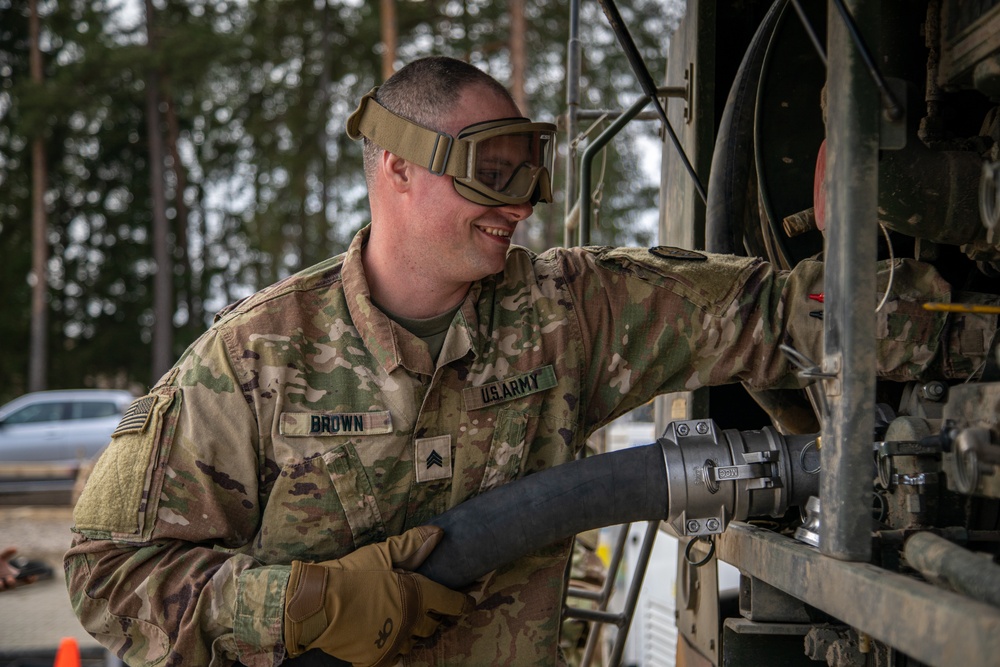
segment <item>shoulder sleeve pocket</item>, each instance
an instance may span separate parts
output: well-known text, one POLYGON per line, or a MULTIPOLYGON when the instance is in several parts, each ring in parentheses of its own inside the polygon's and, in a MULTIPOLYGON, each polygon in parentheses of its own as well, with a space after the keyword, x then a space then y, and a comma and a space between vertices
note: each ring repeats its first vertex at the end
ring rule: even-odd
POLYGON ((110 443, 98 461, 74 510, 75 529, 92 537, 111 538, 138 542, 148 537, 156 510, 157 488, 161 475, 157 474, 160 463, 166 460, 173 439, 174 425, 182 397, 180 390, 175 387, 163 387, 134 401, 126 411, 121 422, 114 432, 110 443))
POLYGON ((607 268, 620 273, 628 273, 648 283, 668 289, 702 309, 716 315, 721 314, 742 288, 753 270, 761 264, 761 259, 708 253, 689 252, 668 258, 643 248, 607 248, 596 253, 596 261, 607 268))

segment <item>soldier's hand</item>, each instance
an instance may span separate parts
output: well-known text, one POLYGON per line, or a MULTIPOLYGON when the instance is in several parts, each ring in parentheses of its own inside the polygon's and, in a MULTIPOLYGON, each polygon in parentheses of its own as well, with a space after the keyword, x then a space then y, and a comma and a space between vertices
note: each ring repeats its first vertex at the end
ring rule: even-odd
POLYGON ((358 666, 383 666, 410 650, 416 639, 432 635, 444 616, 457 616, 472 607, 471 598, 434 582, 412 571, 422 563, 443 537, 443 531, 437 526, 421 526, 377 544, 367 545, 340 559, 313 564, 294 560, 286 593, 284 635, 288 656, 294 657, 310 649, 318 648, 330 655, 358 666))

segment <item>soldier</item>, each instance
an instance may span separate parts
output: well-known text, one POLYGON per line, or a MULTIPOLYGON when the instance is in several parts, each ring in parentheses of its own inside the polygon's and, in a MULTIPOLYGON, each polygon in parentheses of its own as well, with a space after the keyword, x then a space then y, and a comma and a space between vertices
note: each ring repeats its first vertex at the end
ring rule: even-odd
MULTIPOLYGON (((573 459, 591 432, 659 393, 741 380, 755 387, 792 386, 797 380, 778 347, 783 342, 818 360, 822 328, 807 294, 821 291, 821 264, 805 261, 790 273, 779 273, 758 259, 652 249, 589 248, 555 249, 536 255, 509 242, 537 201, 549 201, 555 126, 523 119, 504 87, 474 67, 443 57, 412 62, 363 99, 347 126, 352 138, 364 138, 372 224, 359 232, 346 252, 231 305, 150 392, 129 408, 75 509, 75 541, 65 560, 73 607, 87 629, 131 665, 275 665, 304 653, 328 655, 359 665, 429 665, 559 665, 558 632, 568 543, 558 543, 502 567, 464 591, 452 591, 412 573, 441 536, 423 524, 446 509, 508 481, 573 459)), ((913 307, 921 298, 947 299, 950 287, 928 266, 898 261, 894 284, 908 289, 881 312, 880 374, 896 377, 955 372, 953 340, 979 338, 978 355, 961 356, 964 363, 981 363, 996 318, 971 316, 954 322, 946 335, 943 316, 913 307)))

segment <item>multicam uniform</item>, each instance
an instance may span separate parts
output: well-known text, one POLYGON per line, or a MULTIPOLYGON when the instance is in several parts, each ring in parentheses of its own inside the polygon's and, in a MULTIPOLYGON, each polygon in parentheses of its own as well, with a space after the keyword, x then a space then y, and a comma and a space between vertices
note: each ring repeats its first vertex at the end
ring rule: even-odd
MULTIPOLYGON (((643 249, 556 249, 537 255, 512 247, 503 273, 474 284, 453 321, 436 365, 424 344, 372 306, 361 261, 364 229, 344 255, 289 278, 229 308, 146 397, 133 404, 97 467, 75 511, 77 537, 65 560, 73 606, 87 629, 131 664, 276 664, 281 662, 283 605, 290 560, 330 560, 420 524, 482 491, 574 458, 592 431, 659 393, 739 380, 761 387, 788 381, 789 369, 777 345, 785 342, 818 359, 822 322, 808 314, 818 306, 805 295, 821 290, 821 264, 805 261, 791 274, 776 274, 760 260, 717 256, 670 259, 643 249)), ((475 610, 452 622, 401 660, 407 665, 556 664, 563 577, 569 544, 561 543, 504 566, 474 586, 475 610)), ((881 370, 886 375, 912 376, 934 362, 945 321, 914 306, 916 298, 948 299, 948 288, 932 270, 901 262, 895 284, 921 284, 921 292, 889 305, 882 329, 881 370)), ((993 320, 970 318, 966 338, 984 337, 993 320)))

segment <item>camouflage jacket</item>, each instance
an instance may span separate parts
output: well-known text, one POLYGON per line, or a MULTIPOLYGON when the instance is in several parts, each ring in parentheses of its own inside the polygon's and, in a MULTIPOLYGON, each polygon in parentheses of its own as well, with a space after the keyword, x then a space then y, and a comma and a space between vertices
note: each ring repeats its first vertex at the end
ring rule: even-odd
MULTIPOLYGON (((822 321, 808 314, 818 306, 806 294, 821 291, 821 264, 803 261, 794 272, 780 274, 758 259, 698 255, 671 259, 669 249, 558 248, 538 255, 513 246, 503 272, 474 284, 451 325, 438 360, 433 363, 424 343, 386 317, 371 302, 361 260, 364 229, 345 254, 297 274, 228 308, 148 395, 136 401, 121 422, 75 509, 76 539, 65 561, 72 605, 88 631, 132 665, 273 665, 283 661, 282 627, 284 594, 291 560, 328 560, 401 532, 494 486, 573 459, 592 431, 660 393, 740 380, 756 387, 772 386, 793 377, 778 344, 787 343, 818 360, 822 321)), ((476 610, 448 625, 401 660, 405 665, 556 665, 563 577, 569 544, 557 544, 501 568, 475 585, 476 610)), ((926 369, 937 353, 945 319, 910 308, 908 299, 893 300, 883 317, 882 374, 908 376, 926 369), (906 304, 905 326, 891 319, 906 304)), ((935 274, 919 273, 917 297, 947 298, 947 285, 935 274)))

